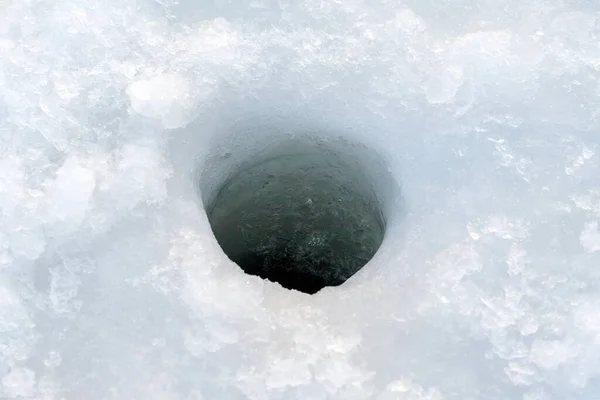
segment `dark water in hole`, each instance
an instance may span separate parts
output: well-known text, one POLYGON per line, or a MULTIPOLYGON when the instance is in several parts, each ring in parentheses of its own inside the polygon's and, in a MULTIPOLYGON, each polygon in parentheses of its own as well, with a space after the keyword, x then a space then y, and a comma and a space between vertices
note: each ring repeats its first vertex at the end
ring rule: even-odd
POLYGON ((226 181, 207 210, 213 232, 223 251, 247 273, 280 283, 284 287, 312 294, 326 286, 339 286, 364 266, 375 254, 383 239, 385 225, 378 200, 370 183, 357 160, 336 149, 321 145, 302 144, 285 147, 256 161, 243 166, 226 181))

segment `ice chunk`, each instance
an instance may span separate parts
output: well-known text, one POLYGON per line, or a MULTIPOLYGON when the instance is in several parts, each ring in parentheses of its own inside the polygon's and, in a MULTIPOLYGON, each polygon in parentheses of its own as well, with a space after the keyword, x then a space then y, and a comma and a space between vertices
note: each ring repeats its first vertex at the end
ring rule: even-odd
POLYGON ((176 75, 159 75, 144 79, 139 79, 132 83, 127 89, 133 110, 143 116, 160 120, 164 127, 170 129, 181 127, 192 120, 191 110, 194 105, 194 95, 197 89, 192 89, 183 77, 176 75))
POLYGON ((77 229, 78 225, 82 223, 87 214, 93 192, 95 188, 95 180, 93 171, 83 167, 78 160, 74 158, 69 158, 56 173, 56 180, 51 184, 47 198, 48 205, 47 212, 47 222, 50 224, 60 224, 68 226, 68 229, 77 229))

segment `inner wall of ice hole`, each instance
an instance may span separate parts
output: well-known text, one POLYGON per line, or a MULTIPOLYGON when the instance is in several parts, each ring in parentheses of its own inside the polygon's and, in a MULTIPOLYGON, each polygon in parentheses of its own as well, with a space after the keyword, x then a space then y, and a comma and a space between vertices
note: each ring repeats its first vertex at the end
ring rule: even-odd
POLYGON ((313 294, 325 287, 341 285, 371 261, 385 241, 387 227, 397 211, 392 205, 398 194, 397 185, 381 156, 354 136, 322 128, 308 127, 296 121, 277 124, 265 124, 247 121, 220 135, 211 145, 205 161, 199 165, 199 186, 202 203, 216 240, 225 254, 245 272, 279 284, 285 288, 313 294))

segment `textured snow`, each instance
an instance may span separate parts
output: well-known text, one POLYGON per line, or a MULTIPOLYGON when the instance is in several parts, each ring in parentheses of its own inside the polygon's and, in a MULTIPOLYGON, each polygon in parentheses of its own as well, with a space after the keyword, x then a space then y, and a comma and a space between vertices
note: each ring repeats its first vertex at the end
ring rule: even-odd
POLYGON ((600 395, 600 157, 600 3, 589 0, 487 0, 479 1, 295 0, 211 1, 173 0, 0 0, 0 399, 284 399, 519 400, 598 399, 600 395), (211 154, 211 144, 234 126, 241 132, 256 118, 285 120, 290 132, 306 121, 360 139, 379 152, 402 187, 404 208, 375 258, 345 284, 308 296, 246 274, 224 256, 212 234, 197 191, 196 171, 211 154))

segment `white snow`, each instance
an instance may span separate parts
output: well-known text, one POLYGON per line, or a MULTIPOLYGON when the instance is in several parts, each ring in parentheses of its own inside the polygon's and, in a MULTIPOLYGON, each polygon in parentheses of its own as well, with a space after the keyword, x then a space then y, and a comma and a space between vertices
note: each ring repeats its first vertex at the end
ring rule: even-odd
POLYGON ((255 0, 251 1, 133 0, 0 0, 0 399, 212 399, 595 400, 600 398, 600 157, 600 3, 589 0, 457 0, 346 0, 255 0), (274 121, 284 136, 313 125, 358 140, 379 152, 401 187, 404 198, 396 203, 398 215, 375 259, 345 283, 310 296, 246 274, 226 258, 214 239, 198 193, 197 173, 210 157, 235 157, 229 148, 212 147, 228 133, 237 133, 231 148, 261 149, 254 131, 274 121))
POLYGON ((158 75, 146 80, 142 79, 136 81, 129 86, 127 90, 130 97, 131 106, 135 112, 149 118, 156 118, 160 120, 165 128, 172 129, 182 126, 189 122, 190 114, 191 114, 187 108, 189 103, 193 103, 190 99, 192 92, 196 92, 197 88, 192 89, 181 76, 162 76, 158 75))

